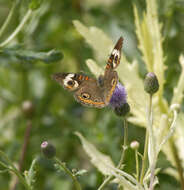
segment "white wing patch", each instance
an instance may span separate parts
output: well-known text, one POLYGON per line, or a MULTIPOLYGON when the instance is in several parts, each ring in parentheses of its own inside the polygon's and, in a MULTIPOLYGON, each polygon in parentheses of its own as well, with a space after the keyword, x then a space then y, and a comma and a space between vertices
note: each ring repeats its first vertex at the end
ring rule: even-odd
POLYGON ((74 74, 68 74, 64 80, 63 81, 64 86, 68 87, 69 86, 68 83, 69 81, 73 81, 74 83, 74 84, 72 88, 73 89, 77 88, 79 85, 77 81, 73 79, 72 78, 76 75, 74 74))
MULTIPOLYGON (((116 49, 115 48, 112 52, 112 55, 114 55, 114 59, 117 55, 118 59, 120 59, 120 51, 116 49)), ((115 68, 117 64, 117 63, 113 61, 113 67, 115 68)))

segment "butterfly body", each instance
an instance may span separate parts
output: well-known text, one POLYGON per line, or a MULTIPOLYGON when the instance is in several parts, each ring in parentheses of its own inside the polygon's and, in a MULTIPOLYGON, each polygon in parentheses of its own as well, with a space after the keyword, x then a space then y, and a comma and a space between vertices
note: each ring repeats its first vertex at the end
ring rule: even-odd
POLYGON ((57 73, 53 75, 53 79, 60 83, 63 87, 69 91, 73 92, 74 96, 74 97, 77 101, 83 105, 95 107, 100 108, 102 108, 108 105, 114 91, 118 82, 118 77, 117 73, 114 69, 119 65, 121 56, 121 51, 123 39, 121 36, 120 38, 116 44, 108 60, 108 62, 105 69, 104 75, 102 75, 97 79, 95 79, 86 75, 82 74, 74 73, 57 73))

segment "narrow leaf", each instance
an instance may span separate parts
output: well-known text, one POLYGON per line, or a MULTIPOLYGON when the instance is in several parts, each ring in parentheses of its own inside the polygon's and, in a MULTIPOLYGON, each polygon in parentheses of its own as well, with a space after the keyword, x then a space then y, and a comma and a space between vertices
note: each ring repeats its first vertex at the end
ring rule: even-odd
POLYGON ((114 164, 110 157, 104 154, 103 154, 97 150, 95 146, 86 140, 80 133, 76 132, 75 134, 80 138, 82 145, 85 151, 90 158, 92 163, 102 174, 107 175, 111 175, 112 173, 112 169, 110 168, 115 166, 114 165, 114 164), (108 167, 108 165, 111 166, 111 167, 108 167))
POLYGON ((25 61, 33 62, 36 61, 41 61, 47 63, 49 63, 61 60, 63 58, 63 54, 58 50, 53 50, 46 52, 38 52, 30 50, 18 49, 11 48, 7 48, 3 50, 1 54, 4 54, 9 56, 16 57, 18 59, 25 61))

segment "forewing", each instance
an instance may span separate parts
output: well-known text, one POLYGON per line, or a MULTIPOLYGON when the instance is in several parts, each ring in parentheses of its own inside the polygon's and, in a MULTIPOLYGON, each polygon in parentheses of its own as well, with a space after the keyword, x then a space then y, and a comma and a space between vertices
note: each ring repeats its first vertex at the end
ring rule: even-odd
POLYGON ((124 38, 120 37, 113 49, 109 57, 108 62, 106 66, 106 70, 110 69, 108 68, 114 69, 119 65, 121 57, 121 51, 123 43, 123 39, 124 38))
POLYGON ((57 74, 53 74, 52 77, 52 78, 66 89, 70 91, 74 91, 78 89, 80 86, 83 80, 81 79, 84 77, 80 77, 81 75, 73 73, 55 73, 57 74))

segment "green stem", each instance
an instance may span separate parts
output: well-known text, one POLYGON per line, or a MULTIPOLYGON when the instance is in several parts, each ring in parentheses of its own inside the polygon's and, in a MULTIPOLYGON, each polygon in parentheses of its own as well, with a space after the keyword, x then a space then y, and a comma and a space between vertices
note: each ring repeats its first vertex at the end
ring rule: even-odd
POLYGON ((24 186, 27 190, 31 190, 31 188, 27 183, 25 179, 20 173, 17 169, 10 169, 11 171, 15 173, 19 180, 24 186))
POLYGON ((136 167, 136 178, 138 182, 139 180, 139 163, 138 154, 138 150, 136 148, 135 153, 136 167))
POLYGON ((149 133, 147 128, 146 131, 146 135, 145 140, 144 153, 142 161, 142 167, 140 177, 140 182, 142 186, 143 184, 143 179, 146 165, 147 161, 148 147, 148 141, 149 133))
POLYGON ((54 159, 57 164, 62 167, 67 174, 71 177, 74 183, 76 190, 82 190, 82 189, 78 181, 77 180, 76 176, 74 176, 72 172, 66 167, 64 163, 63 163, 58 159, 56 158, 54 159))
POLYGON ((9 13, 5 21, 0 29, 0 38, 2 36, 8 25, 14 13, 16 6, 16 1, 14 1, 9 13))
MULTIPOLYGON (((117 169, 120 169, 124 161, 125 155, 125 153, 127 149, 127 140, 128 134, 127 121, 125 117, 124 120, 124 138, 123 149, 120 160, 117 166, 117 169)), ((102 190, 114 177, 115 176, 111 176, 111 175, 107 177, 103 182, 98 189, 98 190, 102 190)))
POLYGON ((124 162, 125 152, 127 149, 127 143, 128 131, 126 118, 124 118, 124 140, 123 149, 120 160, 117 167, 119 169, 123 163, 124 162))
POLYGON ((1 161, 0 160, 0 165, 4 167, 5 168, 9 169, 9 167, 1 161))
POLYGON ((146 165, 147 163, 148 147, 149 134, 149 130, 150 130, 151 134, 152 132, 151 126, 152 124, 152 115, 151 117, 152 109, 152 95, 150 95, 149 105, 148 110, 148 116, 150 123, 150 125, 146 128, 146 135, 145 140, 144 153, 142 161, 142 168, 140 176, 140 182, 142 186, 143 184, 143 180, 145 172, 146 165), (148 128, 149 126, 149 128, 148 130, 148 128))
POLYGON ((152 160, 153 160, 151 164, 150 170, 151 174, 150 179, 150 184, 149 189, 152 190, 153 190, 154 186, 155 169, 156 165, 156 158, 155 143, 155 139, 153 131, 153 121, 152 117, 153 119, 152 114, 152 95, 150 95, 150 103, 149 108, 148 123, 150 135, 150 144, 151 150, 153 154, 152 157, 153 157, 152 160))
MULTIPOLYGON (((11 171, 16 174, 16 175, 19 179, 19 180, 24 186, 26 190, 31 190, 30 186, 29 186, 24 178, 20 173, 17 168, 13 165, 11 161, 6 155, 4 152, 0 151, 0 156, 4 158, 8 164, 9 166, 10 164, 10 167, 6 166, 7 169, 8 167, 9 171, 11 171)), ((2 164, 1 162, 0 164, 2 164)))
POLYGON ((29 8, 26 14, 19 25, 17 27, 14 31, 5 41, 0 44, 0 48, 5 46, 18 34, 25 24, 30 17, 32 12, 31 8, 30 10, 29 8))
POLYGON ((107 177, 103 182, 98 189, 98 190, 102 190, 113 178, 114 177, 110 175, 110 176, 107 177))
POLYGON ((178 151, 176 147, 172 136, 171 139, 169 141, 170 146, 172 151, 172 153, 174 157, 177 169, 179 174, 181 186, 181 189, 184 190, 184 181, 183 170, 180 158, 179 159, 178 151))

